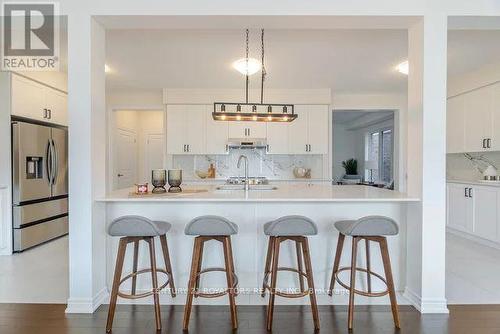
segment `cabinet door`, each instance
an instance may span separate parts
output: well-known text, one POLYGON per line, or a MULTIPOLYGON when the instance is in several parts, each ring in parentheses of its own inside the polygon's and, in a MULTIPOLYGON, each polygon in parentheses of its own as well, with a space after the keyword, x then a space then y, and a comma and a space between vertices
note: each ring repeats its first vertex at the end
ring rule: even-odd
POLYGON ((288 154, 289 150, 289 130, 288 128, 290 123, 274 122, 268 122, 267 125, 267 137, 268 153, 273 154, 288 154))
POLYGON ((166 126, 167 136, 167 154, 186 154, 187 152, 186 148, 187 142, 187 118, 186 114, 187 106, 185 105, 167 105, 167 122, 166 126))
POLYGON ((473 203, 472 199, 465 196, 466 188, 470 188, 470 186, 463 184, 447 184, 447 225, 458 230, 471 233, 473 230, 473 211, 472 213, 473 203))
POLYGON ((188 154, 204 154, 206 150, 206 105, 188 105, 186 112, 186 120, 187 140, 186 144, 188 145, 187 150, 188 154))
POLYGON ((45 90, 45 106, 49 111, 49 122, 61 125, 67 125, 67 95, 64 93, 47 87, 45 90))
POLYGON ((251 123, 252 122, 236 121, 229 121, 228 124, 228 132, 229 138, 243 138, 248 137, 248 133, 247 128, 249 127, 249 123, 251 123))
POLYGON ((491 114, 492 119, 491 126, 491 146, 490 150, 495 151, 500 151, 500 131, 497 129, 500 129, 500 82, 492 86, 492 92, 493 98, 491 114))
POLYGON ((483 147, 484 139, 491 138, 491 125, 492 121, 491 117, 492 99, 492 87, 486 87, 464 94, 465 102, 465 152, 477 152, 490 150, 483 147))
POLYGON ((473 231, 477 236, 494 241, 497 241, 497 228, 498 206, 498 192, 496 188, 490 187, 474 187, 471 193, 474 205, 474 218, 473 231))
POLYGON ((247 128, 248 128, 247 132, 249 138, 266 138, 267 134, 267 130, 266 123, 264 122, 245 122, 248 123, 247 128))
POLYGON ((465 152, 465 103, 463 94, 449 99, 448 98, 447 105, 447 153, 460 153, 465 152))
POLYGON ((12 115, 24 117, 37 120, 48 121, 44 116, 45 87, 31 80, 16 75, 12 75, 12 104, 11 111, 12 115))
POLYGON ((228 139, 228 121, 214 121, 212 115, 213 105, 206 105, 206 116, 207 114, 206 123, 206 154, 224 154, 228 152, 226 147, 228 139))
POLYGON ((328 126, 329 122, 328 111, 328 105, 315 105, 313 106, 309 106, 308 115, 308 143, 310 146, 309 154, 328 154, 328 126))
POLYGON ((303 105, 295 105, 295 112, 298 118, 291 122, 288 127, 289 141, 289 154, 306 154, 307 150, 306 145, 310 143, 308 143, 308 115, 307 106, 303 105))

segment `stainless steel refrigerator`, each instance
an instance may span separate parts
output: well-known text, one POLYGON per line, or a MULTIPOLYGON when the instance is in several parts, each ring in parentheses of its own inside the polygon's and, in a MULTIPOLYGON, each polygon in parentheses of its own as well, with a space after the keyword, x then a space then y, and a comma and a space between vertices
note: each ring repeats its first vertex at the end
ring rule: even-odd
POLYGON ((13 207, 13 250, 17 252, 30 248, 68 233, 68 137, 66 128, 53 127, 29 123, 21 121, 12 121, 12 163, 13 169, 12 173, 13 207))

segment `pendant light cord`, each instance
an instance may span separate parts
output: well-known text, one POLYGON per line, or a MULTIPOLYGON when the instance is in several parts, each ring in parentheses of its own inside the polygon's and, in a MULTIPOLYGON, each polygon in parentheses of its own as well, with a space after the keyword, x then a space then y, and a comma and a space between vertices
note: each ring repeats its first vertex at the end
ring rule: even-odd
POLYGON ((264 61, 265 50, 264 49, 264 29, 262 29, 261 32, 261 92, 260 100, 261 104, 263 104, 263 100, 264 82, 266 74, 265 66, 264 61))
POLYGON ((248 105, 249 93, 249 50, 249 29, 246 29, 246 86, 245 90, 246 94, 246 102, 248 105))

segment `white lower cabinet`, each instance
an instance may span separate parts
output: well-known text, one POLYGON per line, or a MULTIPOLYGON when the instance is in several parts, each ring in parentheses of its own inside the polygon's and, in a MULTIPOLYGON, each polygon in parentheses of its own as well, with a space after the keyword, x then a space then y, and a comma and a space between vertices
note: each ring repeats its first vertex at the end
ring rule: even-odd
POLYGON ((500 242, 499 236, 500 218, 499 212, 500 198, 500 187, 475 185, 458 183, 447 183, 447 227, 484 239, 495 242, 500 242))

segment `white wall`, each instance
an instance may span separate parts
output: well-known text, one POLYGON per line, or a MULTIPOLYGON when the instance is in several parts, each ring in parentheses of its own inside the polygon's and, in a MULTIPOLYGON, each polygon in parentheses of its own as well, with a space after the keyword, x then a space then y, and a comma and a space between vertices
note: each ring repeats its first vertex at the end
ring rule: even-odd
POLYGON ((333 154, 332 158, 333 162, 333 179, 335 180, 340 179, 344 176, 345 172, 344 168, 342 166, 342 161, 352 158, 358 159, 358 171, 360 174, 359 161, 359 140, 358 135, 356 131, 352 131, 346 130, 345 125, 337 123, 334 120, 333 125, 333 154))

